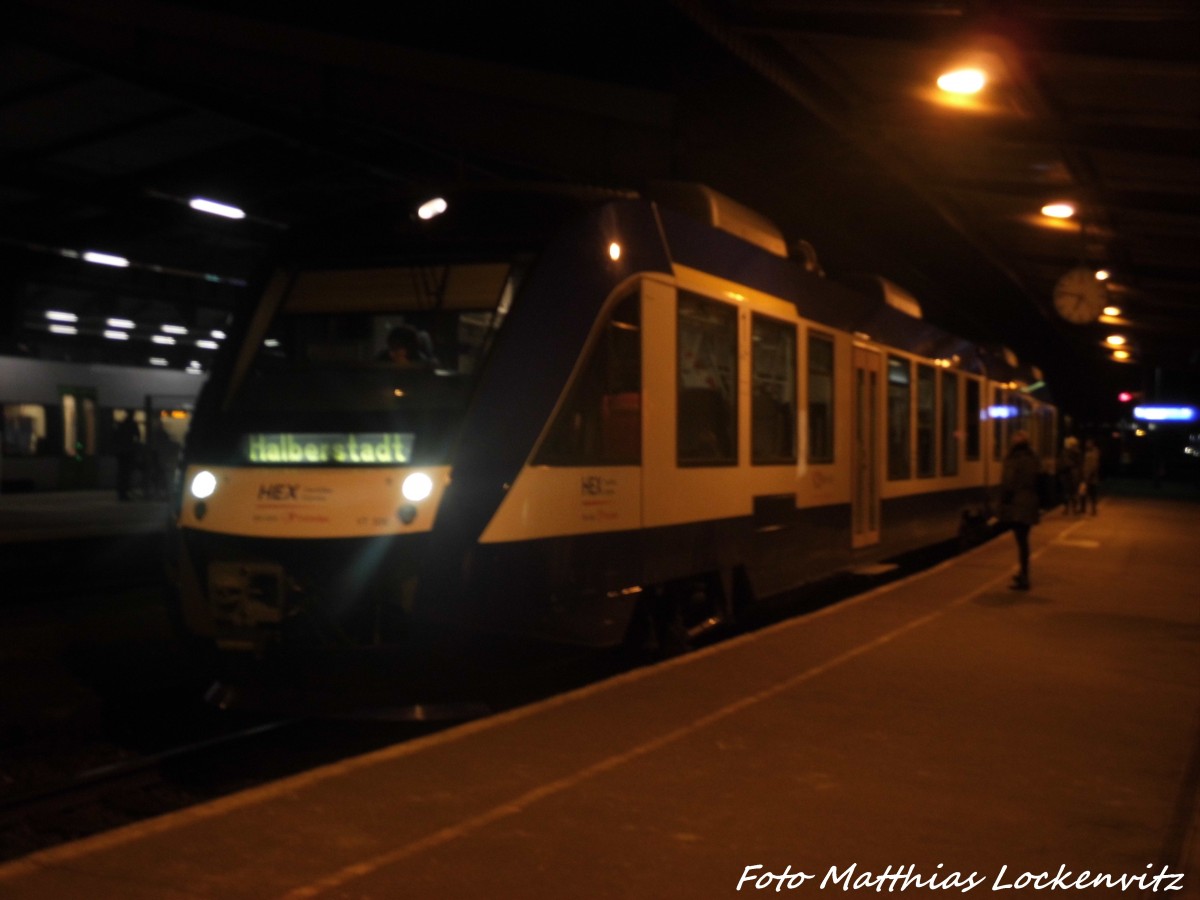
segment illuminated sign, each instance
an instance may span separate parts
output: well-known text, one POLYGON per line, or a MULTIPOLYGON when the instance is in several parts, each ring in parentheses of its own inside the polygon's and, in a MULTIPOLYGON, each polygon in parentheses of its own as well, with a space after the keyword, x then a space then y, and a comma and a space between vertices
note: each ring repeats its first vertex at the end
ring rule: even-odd
POLYGON ((245 457, 252 464, 327 465, 363 465, 402 464, 410 461, 415 436, 410 433, 305 434, 272 433, 247 435, 245 442, 245 457))
POLYGON ((1176 407, 1160 406, 1139 406, 1134 408, 1133 413, 1134 418, 1146 421, 1193 421, 1197 415, 1195 407, 1181 406, 1176 407))
POLYGON ((1007 405, 992 405, 987 408, 988 416, 992 419, 1006 419, 1017 418, 1018 414, 1018 410, 1016 407, 1007 405))

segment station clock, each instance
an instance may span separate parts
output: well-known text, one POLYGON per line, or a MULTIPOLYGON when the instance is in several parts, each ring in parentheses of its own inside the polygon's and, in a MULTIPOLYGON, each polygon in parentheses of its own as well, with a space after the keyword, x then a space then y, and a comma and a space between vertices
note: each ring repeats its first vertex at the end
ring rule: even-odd
POLYGON ((1056 283, 1053 294, 1054 309, 1064 320, 1077 324, 1085 324, 1097 321, 1107 303, 1107 292, 1104 283, 1096 279, 1094 273, 1090 269, 1079 267, 1067 271, 1056 283))

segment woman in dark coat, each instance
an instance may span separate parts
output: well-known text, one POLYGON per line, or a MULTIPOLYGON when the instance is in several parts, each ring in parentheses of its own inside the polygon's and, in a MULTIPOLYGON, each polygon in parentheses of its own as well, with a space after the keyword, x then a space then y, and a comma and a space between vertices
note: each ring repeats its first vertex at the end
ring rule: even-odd
POLYGON ((1029 446, 1028 435, 1021 430, 1012 435, 1009 451, 1004 461, 1002 473, 1000 519, 1011 526, 1016 541, 1018 552, 1019 572, 1010 586, 1013 590, 1029 590, 1029 531, 1039 520, 1039 498, 1037 488, 1037 481, 1040 470, 1040 462, 1029 446))

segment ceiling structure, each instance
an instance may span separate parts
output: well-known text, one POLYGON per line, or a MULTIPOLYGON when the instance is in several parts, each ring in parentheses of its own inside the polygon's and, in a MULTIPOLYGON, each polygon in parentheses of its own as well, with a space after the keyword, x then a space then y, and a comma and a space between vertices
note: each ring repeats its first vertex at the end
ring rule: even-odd
POLYGON ((702 181, 771 217, 790 240, 809 240, 829 275, 882 274, 919 298, 927 317, 974 340, 1002 345, 1045 370, 1053 389, 1081 416, 1104 417, 1119 388, 1196 401, 1200 354, 1200 7, 1190 0, 959 0, 620 0, 602 5, 522 3, 494 7, 448 0, 431 9, 297 9, 294 3, 16 0, 12 28, 0 48, 0 232, 0 352, 145 363, 151 352, 177 366, 211 359, 211 340, 288 228, 402 188, 451 182, 546 181, 638 189, 661 178, 702 181), (1068 269, 1108 269, 1107 300, 1121 310, 1113 322, 1068 323, 1054 310, 1053 287, 1068 269), (965 60, 987 69, 990 83, 974 98, 953 100, 934 86, 938 74, 965 60), (108 317, 136 322, 143 337, 168 322, 190 332, 171 347, 100 337, 108 317), (98 331, 94 338, 50 334, 45 310, 71 311, 98 331), (248 216, 234 221, 197 213, 185 204, 197 195, 237 204, 248 216), (1049 220, 1039 209, 1054 200, 1072 201, 1078 212, 1069 220, 1049 220), (84 251, 103 251, 130 261, 121 268, 84 262, 84 251), (1130 362, 1115 362, 1104 338, 1125 334, 1130 362))

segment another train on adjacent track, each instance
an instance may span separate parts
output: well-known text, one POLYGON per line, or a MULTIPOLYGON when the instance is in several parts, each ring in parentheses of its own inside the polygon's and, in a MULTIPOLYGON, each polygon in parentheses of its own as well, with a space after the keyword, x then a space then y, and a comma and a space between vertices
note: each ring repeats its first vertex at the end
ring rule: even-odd
POLYGON ((566 192, 446 194, 420 209, 392 202, 297 237, 237 322, 198 402, 186 449, 170 561, 182 620, 191 633, 230 651, 403 639, 427 623, 605 646, 633 639, 680 643, 736 616, 739 606, 844 569, 944 541, 986 521, 1009 434, 1020 427, 1049 465, 1058 419, 1037 371, 925 322, 916 301, 879 279, 867 293, 825 278, 811 256, 793 260, 779 231, 763 217, 702 186, 668 185, 651 199, 623 194, 583 200, 566 192))
MULTIPOLYGON (((4 436, 0 454, 0 490, 6 493, 115 488, 116 480, 115 427, 127 417, 137 424, 140 448, 147 450, 158 443, 176 449, 184 442, 193 404, 205 378, 200 374, 173 369, 77 362, 15 356, 0 356, 0 432, 4 436)), ((162 461, 162 479, 150 479, 146 467, 150 457, 145 453, 135 486, 143 493, 156 492, 161 500, 174 462, 162 461)))

